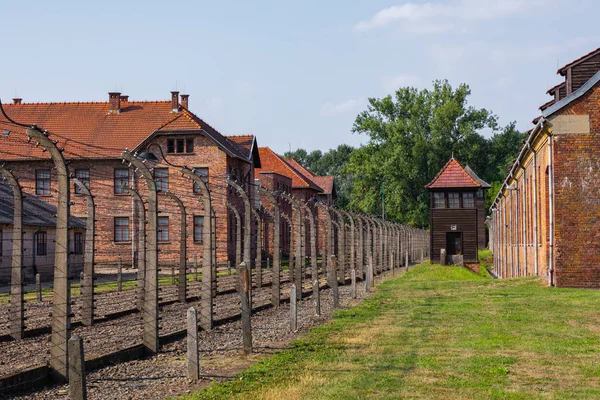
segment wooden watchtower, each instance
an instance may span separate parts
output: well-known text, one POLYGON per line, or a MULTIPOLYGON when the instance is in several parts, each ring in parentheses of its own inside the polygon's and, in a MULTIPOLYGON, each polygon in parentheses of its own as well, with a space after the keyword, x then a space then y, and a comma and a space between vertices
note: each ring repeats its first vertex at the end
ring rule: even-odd
POLYGON ((463 167, 453 156, 442 169, 426 187, 430 193, 430 233, 431 237, 430 246, 432 262, 458 264, 478 263, 478 250, 485 247, 485 191, 490 185, 478 177, 469 166, 463 167), (441 261, 442 248, 447 258, 441 261))

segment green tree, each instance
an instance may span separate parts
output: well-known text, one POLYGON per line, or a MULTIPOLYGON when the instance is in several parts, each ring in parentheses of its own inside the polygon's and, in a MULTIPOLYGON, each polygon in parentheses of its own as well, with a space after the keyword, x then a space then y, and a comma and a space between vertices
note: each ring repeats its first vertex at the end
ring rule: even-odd
POLYGON ((424 186, 434 177, 453 154, 463 163, 468 164, 482 176, 486 176, 488 167, 487 157, 489 143, 479 132, 484 129, 497 130, 497 118, 490 111, 469 106, 467 100, 472 91, 463 83, 454 90, 447 81, 435 81, 432 90, 418 90, 414 88, 400 88, 394 95, 379 99, 371 98, 367 110, 358 115, 352 129, 354 133, 367 135, 369 139, 367 144, 353 152, 346 169, 354 179, 349 207, 372 214, 380 214, 382 209, 381 192, 384 184, 386 214, 388 218, 415 226, 428 226, 429 195, 424 186))

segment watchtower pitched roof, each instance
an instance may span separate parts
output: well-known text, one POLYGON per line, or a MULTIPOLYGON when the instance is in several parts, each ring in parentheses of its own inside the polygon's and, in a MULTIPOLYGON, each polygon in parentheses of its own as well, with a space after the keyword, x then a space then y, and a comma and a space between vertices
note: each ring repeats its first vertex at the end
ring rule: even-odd
POLYGON ((473 175, 466 170, 453 156, 445 165, 429 184, 428 183, 425 187, 429 189, 454 188, 481 188, 485 187, 482 183, 490 187, 485 182, 481 180, 471 171, 473 175))

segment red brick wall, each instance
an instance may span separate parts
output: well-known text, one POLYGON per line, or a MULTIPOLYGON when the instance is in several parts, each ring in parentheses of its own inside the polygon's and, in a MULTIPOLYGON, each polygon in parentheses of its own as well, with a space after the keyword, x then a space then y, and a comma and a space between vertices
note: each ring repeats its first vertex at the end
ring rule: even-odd
POLYGON ((600 288, 600 236, 598 232, 598 222, 600 218, 600 193, 597 188, 600 177, 600 90, 597 84, 593 89, 559 114, 565 115, 569 114, 582 115, 589 114, 590 122, 590 134, 574 134, 558 135, 554 137, 555 225, 555 247, 556 281, 557 286, 600 288))

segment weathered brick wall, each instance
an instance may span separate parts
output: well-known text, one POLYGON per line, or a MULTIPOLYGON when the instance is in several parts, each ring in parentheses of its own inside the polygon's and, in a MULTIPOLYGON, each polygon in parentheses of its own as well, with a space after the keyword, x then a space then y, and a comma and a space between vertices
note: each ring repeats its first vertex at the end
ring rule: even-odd
MULTIPOLYGON (((292 183, 291 178, 280 174, 268 172, 264 173, 260 172, 259 177, 260 185, 270 191, 281 190, 285 187, 291 187, 292 183)), ((273 258, 274 238, 273 221, 269 218, 264 221, 264 237, 263 248, 265 252, 269 257, 273 258)), ((284 256, 288 257, 290 240, 289 229, 284 219, 280 217, 280 243, 284 256)), ((289 202, 285 201, 280 197, 278 200, 278 205, 280 212, 290 216, 291 207, 289 202)), ((271 202, 266 196, 261 194, 260 199, 263 207, 270 212, 273 213, 273 207, 271 202)))
POLYGON ((589 133, 562 133, 557 130, 554 138, 555 186, 555 250, 556 282, 557 286, 600 288, 600 235, 598 235, 598 222, 600 218, 600 193, 597 188, 600 177, 600 90, 597 84, 593 89, 560 112, 561 116, 577 115, 581 116, 589 115, 589 133))
MULTIPOLYGON (((114 169, 128 167, 119 160, 73 160, 69 166, 71 173, 78 169, 90 169, 90 188, 96 204, 96 261, 100 269, 104 265, 115 264, 120 256, 126 265, 131 263, 135 256, 133 251, 137 249, 137 239, 140 233, 136 221, 132 199, 129 194, 114 194, 114 169), (114 242, 114 218, 119 216, 130 217, 130 238, 135 239, 134 250, 131 241, 119 243, 114 242)), ((225 175, 236 169, 248 182, 253 182, 254 170, 249 163, 229 157, 207 137, 194 135, 195 152, 188 154, 168 154, 167 158, 170 163, 190 167, 209 167, 209 187, 216 216, 217 238, 217 261, 224 264, 228 257, 228 231, 226 199, 241 206, 241 198, 232 195, 225 182, 225 175)), ((196 257, 201 264, 204 244, 194 241, 194 216, 204 216, 204 211, 200 193, 194 193, 191 181, 181 175, 178 168, 169 168, 169 190, 179 196, 185 205, 187 214, 187 256, 190 261, 196 257)), ((179 239, 181 235, 181 221, 179 208, 175 202, 163 195, 159 195, 158 202, 159 216, 169 216, 169 240, 159 244, 159 261, 162 266, 175 265, 179 259, 179 239)), ((14 162, 10 163, 19 179, 25 193, 35 194, 35 170, 41 168, 52 168, 53 164, 49 161, 14 162)), ((77 195, 71 187, 72 214, 86 218, 87 202, 85 196, 77 195)), ((133 179, 130 171, 130 181, 147 201, 147 186, 138 173, 133 179)), ((51 196, 39 196, 50 203, 56 204, 56 171, 52 169, 51 196)), ((155 140, 167 155, 167 138, 159 136, 155 140)), ((148 167, 166 168, 170 166, 160 162, 148 163, 148 167)), ((254 187, 246 185, 252 194, 254 187)), ((240 207, 242 215, 244 207, 240 207)))

